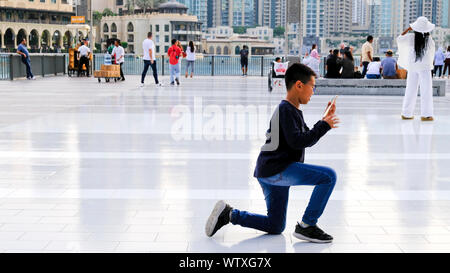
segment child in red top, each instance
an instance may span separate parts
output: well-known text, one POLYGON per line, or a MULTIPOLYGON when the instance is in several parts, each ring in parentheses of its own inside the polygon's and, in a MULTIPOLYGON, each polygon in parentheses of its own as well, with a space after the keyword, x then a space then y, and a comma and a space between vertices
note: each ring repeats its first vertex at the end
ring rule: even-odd
POLYGON ((180 69, 178 64, 180 56, 181 56, 182 52, 180 48, 176 45, 177 40, 173 38, 172 42, 172 46, 169 48, 168 52, 169 60, 170 80, 170 84, 174 86, 174 78, 178 85, 180 84, 179 80, 180 74, 180 69))

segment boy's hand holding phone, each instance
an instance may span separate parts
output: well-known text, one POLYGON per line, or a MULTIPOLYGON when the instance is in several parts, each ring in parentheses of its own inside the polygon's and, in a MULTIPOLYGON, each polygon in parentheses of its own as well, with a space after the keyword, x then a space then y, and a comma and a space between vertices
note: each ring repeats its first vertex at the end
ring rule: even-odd
POLYGON ((328 123, 331 128, 339 128, 336 125, 340 123, 340 122, 339 118, 335 115, 336 107, 336 102, 337 96, 335 96, 333 100, 330 102, 328 102, 328 104, 322 120, 328 123))

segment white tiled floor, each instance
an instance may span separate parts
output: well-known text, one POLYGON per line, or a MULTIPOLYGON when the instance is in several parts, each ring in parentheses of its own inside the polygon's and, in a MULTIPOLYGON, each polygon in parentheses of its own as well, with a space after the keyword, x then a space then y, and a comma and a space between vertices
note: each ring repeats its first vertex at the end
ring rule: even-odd
MULTIPOLYGON (((225 199, 234 207, 260 213, 265 213, 264 199, 257 182, 252 176, 255 163, 273 107, 285 96, 281 89, 268 94, 265 77, 200 77, 182 80, 181 86, 157 88, 150 84, 140 90, 138 76, 129 76, 125 82, 99 84, 93 79, 54 77, 29 81, 0 81, 0 245, 0 252, 361 252, 450 252, 450 144, 450 96, 434 98, 436 122, 424 123, 419 120, 403 121, 399 119, 402 97, 342 96, 338 99, 338 114, 342 121, 341 127, 330 132, 315 146, 307 150, 306 162, 330 166, 338 173, 338 182, 324 214, 319 221, 320 226, 335 237, 333 244, 317 245, 297 240, 291 234, 308 201, 312 187, 291 188, 287 226, 283 235, 269 235, 250 229, 228 225, 211 238, 204 236, 204 223, 217 199, 225 199), (238 110, 236 120, 230 122, 234 110, 238 110)), ((304 109, 305 118, 311 126, 319 118, 330 96, 320 96, 320 90, 304 109)))

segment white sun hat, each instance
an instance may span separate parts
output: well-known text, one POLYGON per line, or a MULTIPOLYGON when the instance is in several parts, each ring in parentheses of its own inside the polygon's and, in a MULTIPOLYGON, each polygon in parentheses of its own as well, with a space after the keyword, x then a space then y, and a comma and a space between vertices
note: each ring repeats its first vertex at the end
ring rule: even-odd
POLYGON ((430 32, 435 28, 435 24, 430 23, 426 17, 422 16, 418 18, 417 19, 414 23, 410 24, 410 26, 414 31, 422 33, 426 33, 430 32))

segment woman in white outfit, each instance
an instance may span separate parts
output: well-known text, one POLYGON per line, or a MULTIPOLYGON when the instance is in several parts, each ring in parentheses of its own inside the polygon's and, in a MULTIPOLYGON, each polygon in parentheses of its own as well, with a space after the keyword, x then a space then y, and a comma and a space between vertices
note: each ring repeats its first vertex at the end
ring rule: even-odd
POLYGON ((190 77, 193 78, 194 69, 195 55, 195 47, 193 41, 191 41, 190 40, 189 45, 186 50, 187 56, 186 58, 187 62, 185 74, 186 79, 188 76, 188 71, 190 66, 191 68, 191 72, 190 77))
POLYGON ((402 119, 413 119, 418 90, 420 86, 421 108, 421 121, 433 121, 433 107, 432 78, 431 71, 434 69, 433 64, 435 52, 435 44, 429 33, 434 29, 435 25, 429 22, 426 17, 419 17, 414 23, 397 38, 399 58, 397 63, 408 71, 407 81, 405 94, 403 102, 402 115, 402 119), (412 30, 414 33, 407 33, 412 30))

